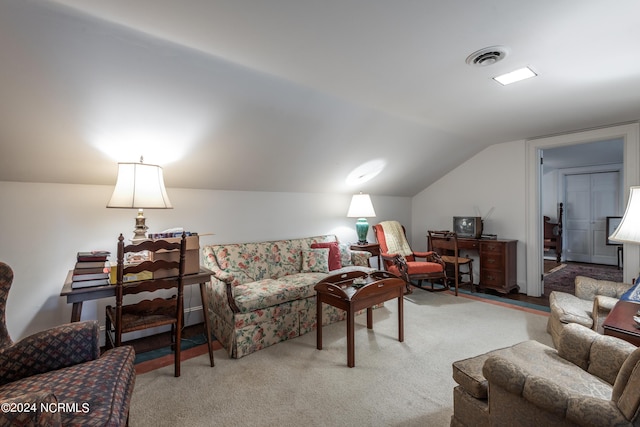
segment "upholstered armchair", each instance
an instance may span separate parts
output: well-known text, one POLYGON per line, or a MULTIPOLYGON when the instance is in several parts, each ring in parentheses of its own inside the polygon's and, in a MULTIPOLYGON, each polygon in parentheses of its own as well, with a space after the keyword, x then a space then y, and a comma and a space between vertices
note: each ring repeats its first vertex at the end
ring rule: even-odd
POLYGON ((570 323, 577 323, 598 332, 603 334, 603 323, 610 311, 622 295, 634 285, 630 284, 595 279, 578 275, 575 279, 575 295, 562 292, 554 291, 549 295, 550 313, 547 325, 547 330, 552 337, 554 343, 557 347, 560 333, 563 327, 570 323))
POLYGON ((130 400, 135 382, 134 353, 132 347, 122 347, 111 350, 100 356, 99 337, 99 325, 95 321, 71 323, 52 328, 27 337, 17 342, 12 342, 6 326, 6 304, 14 273, 7 264, 0 262, 0 402, 4 410, 0 413, 0 425, 58 426, 67 425, 119 426, 127 423, 130 400))
POLYGON ((407 285, 407 292, 411 292, 412 281, 416 280, 421 288, 423 279, 431 282, 431 288, 422 288, 428 290, 448 290, 445 263, 436 251, 416 252, 411 249, 407 241, 405 227, 396 221, 384 221, 373 226, 376 239, 380 246, 381 256, 386 270, 404 279, 407 285), (434 288, 434 282, 442 282, 442 287, 434 288))
POLYGON ((577 324, 569 324, 561 332, 557 350, 535 341, 528 341, 453 363, 453 378, 459 385, 454 388, 454 413, 450 426, 528 426, 532 427, 573 426, 640 426, 639 408, 640 404, 640 348, 614 337, 601 335, 592 330, 577 324))

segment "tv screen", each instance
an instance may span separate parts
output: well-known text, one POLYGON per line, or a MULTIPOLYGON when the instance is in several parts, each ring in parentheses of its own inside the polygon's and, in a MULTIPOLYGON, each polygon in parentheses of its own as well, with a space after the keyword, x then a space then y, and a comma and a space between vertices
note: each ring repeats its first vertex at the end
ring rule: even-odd
POLYGON ((482 234, 482 222, 481 217, 463 216, 453 217, 453 231, 456 232, 459 237, 480 238, 482 234))

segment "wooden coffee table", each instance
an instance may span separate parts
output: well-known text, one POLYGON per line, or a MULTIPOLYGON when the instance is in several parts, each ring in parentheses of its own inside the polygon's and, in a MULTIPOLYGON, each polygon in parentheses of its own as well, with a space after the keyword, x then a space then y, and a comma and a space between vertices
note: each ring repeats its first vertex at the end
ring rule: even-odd
POLYGON ((620 338, 637 346, 640 346, 640 329, 636 328, 632 317, 640 310, 640 304, 628 301, 618 301, 605 320, 603 324, 604 332, 605 335, 613 336, 620 338))
POLYGON ((355 313, 363 309, 367 308, 367 329, 373 329, 373 323, 372 306, 398 297, 398 311, 399 341, 404 342, 403 308, 405 281, 385 271, 375 271, 371 273, 360 271, 356 271, 342 274, 330 276, 318 283, 315 287, 317 294, 317 349, 322 350, 322 302, 347 311, 347 364, 350 368, 355 366, 355 354, 354 335, 355 313), (354 279, 365 280, 365 285, 354 285, 354 279))

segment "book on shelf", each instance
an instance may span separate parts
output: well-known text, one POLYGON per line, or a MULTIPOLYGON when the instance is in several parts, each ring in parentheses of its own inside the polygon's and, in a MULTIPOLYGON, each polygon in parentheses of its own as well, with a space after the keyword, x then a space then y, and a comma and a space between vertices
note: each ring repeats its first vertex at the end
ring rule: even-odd
POLYGON ((73 273, 75 275, 87 275, 92 274, 109 272, 109 264, 105 262, 106 263, 101 263, 101 265, 97 267, 88 267, 74 268, 73 273))
POLYGON ((110 281, 109 277, 102 279, 98 279, 79 281, 72 281, 71 285, 72 289, 82 288, 89 287, 93 287, 109 285, 110 281))
POLYGON ((101 271, 101 272, 85 274, 76 274, 75 271, 72 277, 72 281, 79 281, 77 282, 99 279, 109 279, 110 274, 107 272, 101 271))
POLYGON ((87 251, 83 252, 77 252, 77 262, 96 262, 100 261, 105 262, 110 255, 110 251, 87 251))
POLYGON ((74 274, 76 271, 80 272, 86 270, 97 270, 95 269, 101 270, 108 269, 110 264, 106 261, 77 261, 74 268, 74 274))

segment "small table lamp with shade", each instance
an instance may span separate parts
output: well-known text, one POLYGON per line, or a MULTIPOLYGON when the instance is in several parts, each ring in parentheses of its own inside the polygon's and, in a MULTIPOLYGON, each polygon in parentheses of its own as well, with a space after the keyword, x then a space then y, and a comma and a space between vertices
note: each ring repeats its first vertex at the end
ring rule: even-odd
POLYGON ((623 243, 632 243, 640 246, 640 186, 630 187, 629 200, 623 217, 619 225, 609 238, 612 241, 623 243))
POLYGON ((369 194, 363 194, 361 193, 353 196, 348 210, 347 217, 354 218, 359 218, 356 222, 356 230, 358 238, 358 245, 364 245, 368 243, 366 239, 368 234, 369 226, 366 218, 376 216, 369 194))
MULTIPOLYGON (((613 233, 609 236, 609 240, 622 243, 628 243, 640 245, 640 186, 632 186, 630 190, 629 198, 625 212, 619 225, 613 233)), ((640 302, 640 274, 633 287, 623 295, 620 299, 625 299, 636 302, 640 302)))
POLYGON ((136 243, 147 239, 146 232, 148 228, 145 223, 143 209, 173 209, 165 188, 162 169, 159 165, 144 164, 142 156, 139 163, 118 163, 118 171, 117 182, 107 208, 121 208, 138 209, 134 234, 131 241, 136 243))

